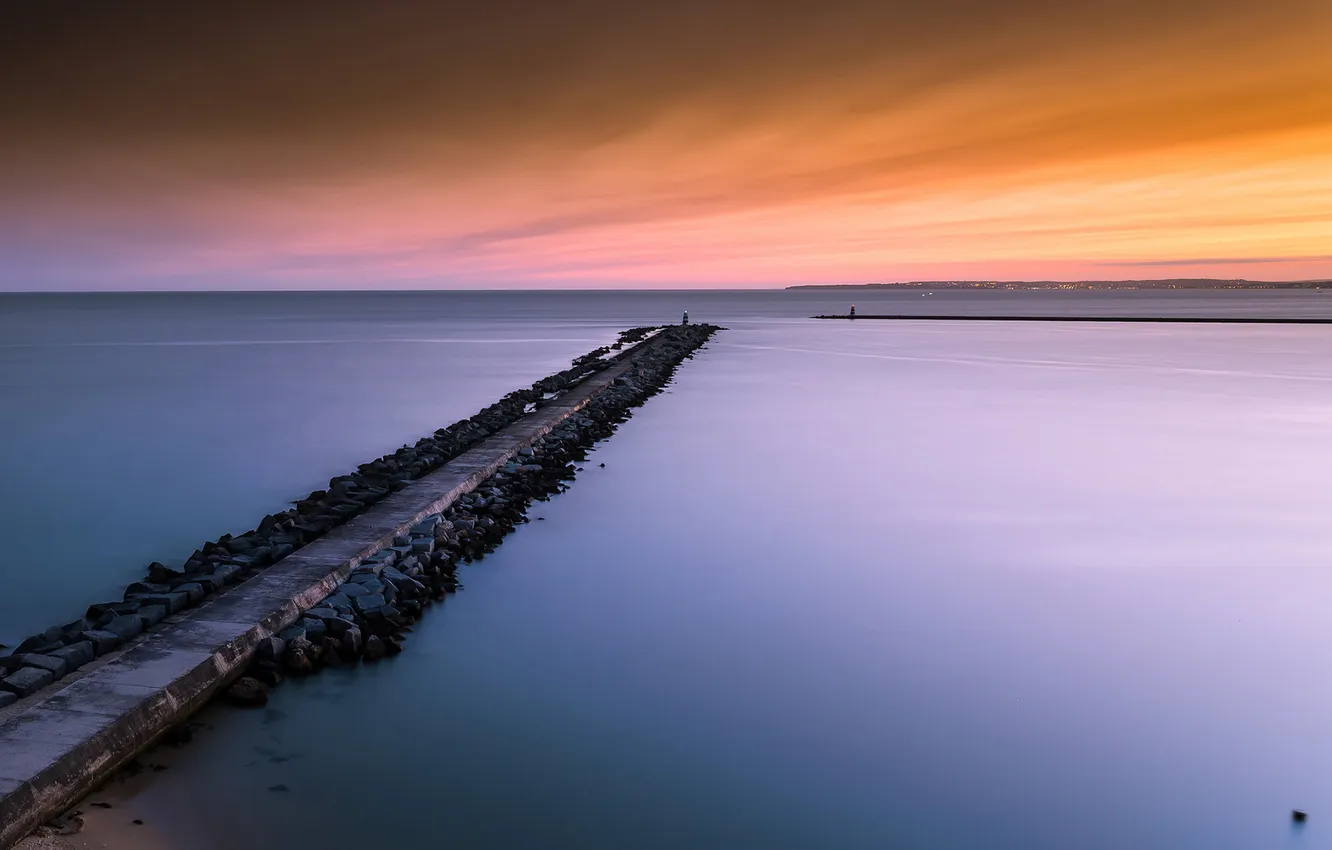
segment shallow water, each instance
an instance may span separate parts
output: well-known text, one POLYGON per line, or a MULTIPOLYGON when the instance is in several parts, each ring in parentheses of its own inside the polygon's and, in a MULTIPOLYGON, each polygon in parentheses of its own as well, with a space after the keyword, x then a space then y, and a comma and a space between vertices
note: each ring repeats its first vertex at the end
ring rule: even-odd
MULTIPOLYGON (((571 491, 544 505, 490 558, 462 570, 466 589, 419 623, 403 656, 282 685, 264 711, 215 710, 176 764, 123 806, 184 847, 735 848, 1161 848, 1332 847, 1325 810, 1332 798, 1329 744, 1332 559, 1332 451, 1332 327, 819 324, 794 318, 826 307, 745 296, 689 296, 691 315, 732 327, 680 371, 677 381, 598 448, 571 491), (1311 810, 1309 825, 1292 828, 1290 808, 1311 810)), ((569 326, 576 301, 507 322, 549 322, 545 335, 580 351, 617 326, 673 309, 680 296, 604 296, 604 323, 569 326)), ((354 446, 366 417, 326 429, 352 465, 382 447, 354 446)))

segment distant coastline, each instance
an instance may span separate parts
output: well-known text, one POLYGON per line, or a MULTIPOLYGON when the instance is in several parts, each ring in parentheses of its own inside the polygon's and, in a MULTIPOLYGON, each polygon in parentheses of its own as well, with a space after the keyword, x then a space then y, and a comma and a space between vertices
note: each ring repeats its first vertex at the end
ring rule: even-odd
POLYGON ((1332 288, 1332 280, 1285 281, 1281 282, 1200 278, 1194 279, 1052 281, 985 281, 965 280, 943 281, 915 281, 892 283, 841 284, 813 284, 789 286, 787 290, 824 289, 850 290, 871 289, 983 289, 1008 290, 1160 290, 1175 289, 1192 290, 1225 289, 1231 290, 1296 289, 1304 290, 1332 288))

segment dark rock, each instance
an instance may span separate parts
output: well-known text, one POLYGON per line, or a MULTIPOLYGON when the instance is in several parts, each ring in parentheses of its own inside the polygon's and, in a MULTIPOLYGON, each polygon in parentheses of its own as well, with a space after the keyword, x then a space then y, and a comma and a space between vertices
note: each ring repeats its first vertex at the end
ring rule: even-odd
POLYGON ((22 667, 9 676, 0 681, 0 690, 11 692, 21 698, 28 696, 55 681, 55 676, 51 671, 34 667, 22 667))
MULTIPOLYGON (((111 611, 104 611, 95 617, 89 617, 85 618, 88 628, 96 629, 100 630, 119 614, 111 611)), ((75 639, 81 639, 76 634, 75 639)))
POLYGON ((85 639, 50 653, 52 657, 64 660, 68 673, 92 661, 96 656, 93 644, 85 639))
POLYGON ((352 658, 360 656, 363 646, 363 638, 362 633, 359 627, 353 626, 345 631, 341 637, 341 650, 344 656, 352 658))
POLYGON ((63 642, 49 640, 42 635, 37 635, 23 640, 14 650, 15 655, 30 653, 37 653, 53 651, 63 646, 63 642))
POLYGON ((184 576, 182 572, 168 568, 159 562, 154 562, 149 565, 148 572, 148 581, 152 583, 163 584, 167 584, 184 576))
POLYGON ((323 620, 315 618, 303 618, 300 623, 301 627, 305 630, 307 638, 313 643, 318 645, 327 633, 327 628, 323 620))
POLYGON ((334 593, 320 603, 320 607, 327 607, 332 608, 341 613, 345 613, 353 610, 351 601, 349 597, 341 593, 334 593))
POLYGON ((220 582, 214 579, 212 574, 194 576, 194 582, 202 587, 205 595, 214 593, 221 589, 224 585, 220 582))
POLYGON ((305 675, 313 672, 316 653, 315 647, 310 641, 303 637, 298 637, 288 641, 282 664, 291 672, 300 675, 305 675))
POLYGON ((121 644, 121 638, 117 635, 108 631, 96 630, 85 630, 81 635, 82 640, 90 642, 97 657, 113 650, 121 644))
POLYGON ((382 581, 395 584, 398 582, 407 578, 404 572, 400 569, 391 565, 386 565, 381 571, 379 576, 382 581))
POLYGON ((436 529, 440 526, 443 521, 442 515, 434 514, 418 523, 410 529, 410 536, 434 536, 436 529))
POLYGON ((145 605, 138 610, 137 615, 142 622, 145 630, 150 627, 162 621, 167 615, 167 610, 165 606, 157 605, 145 605))
POLYGON ((354 599, 355 597, 369 594, 371 591, 355 583, 348 582, 340 586, 339 592, 350 599, 354 599))
POLYGON ((413 539, 411 544, 413 551, 418 554, 428 554, 434 551, 435 543, 433 536, 413 539))
POLYGON ((268 549, 264 549, 231 556, 227 559, 228 563, 241 566, 243 569, 256 568, 266 566, 270 559, 268 549))
POLYGON ((232 704, 245 707, 257 707, 266 704, 268 698, 267 687, 260 681, 248 675, 240 679, 225 692, 225 698, 232 704))
POLYGON ((294 651, 301 651, 309 653, 316 649, 316 645, 312 641, 305 637, 295 637, 287 642, 285 653, 289 654, 294 651))
POLYGON ((1297 810, 1292 810, 1292 821, 1299 823, 1303 823, 1307 821, 1307 813, 1301 810, 1295 809, 1297 810))
POLYGON ((226 548, 232 553, 240 553, 249 551, 255 547, 254 541, 247 537, 238 537, 231 540, 226 544, 226 548))
POLYGON ((284 641, 289 642, 298 638, 304 639, 306 636, 306 632, 302 625, 298 623, 284 629, 278 633, 278 637, 284 641))
POLYGON ((282 677, 277 661, 261 661, 252 668, 250 672, 251 676, 257 679, 269 687, 275 687, 282 681, 282 677))
POLYGON ((196 582, 181 584, 175 588, 175 593, 187 593, 189 605, 193 605, 202 601, 207 594, 203 586, 196 582))
POLYGON ((356 628, 356 624, 351 620, 346 618, 339 617, 330 619, 324 621, 327 631, 328 636, 340 640, 347 630, 352 628, 356 628))
POLYGON ((175 614, 189 605, 189 597, 187 593, 179 591, 175 591, 170 593, 145 596, 141 600, 144 605, 159 605, 165 607, 170 614, 175 614))
POLYGON ((379 593, 375 593, 362 596, 353 597, 352 605, 359 612, 363 612, 378 609, 386 604, 385 597, 379 593))
POLYGON ((396 589, 398 595, 408 599, 424 597, 427 592, 425 586, 415 579, 395 570, 391 574, 385 570, 387 581, 396 589))
POLYGON ((341 615, 333 608, 320 605, 306 611, 303 616, 307 619, 315 619, 326 622, 331 619, 336 619, 341 615))
POLYGON ((216 567, 211 574, 214 582, 223 585, 228 585, 238 581, 243 571, 241 566, 234 564, 224 564, 216 567))
POLYGON ((108 614, 115 616, 127 615, 136 613, 142 605, 143 596, 133 598, 118 602, 98 603, 89 606, 84 618, 91 620, 98 620, 104 618, 108 614))
POLYGON ((102 630, 116 635, 122 643, 130 640, 141 633, 144 625, 137 615, 122 615, 111 620, 102 630))
POLYGON ((62 643, 67 644, 73 642, 77 642, 79 633, 85 629, 93 627, 85 618, 69 623, 61 627, 62 633, 62 643))
POLYGON ((0 708, 3 708, 17 701, 20 698, 15 694, 8 691, 0 690, 0 708))
POLYGON ((260 659, 275 660, 281 658, 286 648, 284 640, 279 637, 272 636, 260 640, 256 648, 256 654, 260 659))
POLYGON ((64 660, 53 655, 31 653, 23 655, 21 659, 23 666, 47 670, 53 674, 54 680, 64 677, 68 671, 68 665, 64 660))
POLYGON ((0 678, 3 678, 18 670, 23 666, 22 661, 23 655, 6 655, 0 657, 0 678))
POLYGON ((302 650, 290 651, 284 660, 285 668, 294 675, 309 675, 315 671, 313 647, 309 652, 302 650))
POLYGON ((360 621, 363 634, 367 637, 372 634, 383 636, 391 633, 395 626, 380 614, 379 609, 365 612, 360 621))
POLYGON ((127 587, 124 596, 127 600, 134 596, 145 596, 170 592, 171 588, 169 584, 164 583, 136 582, 127 587))
POLYGON ((391 636, 384 639, 385 648, 388 655, 396 655, 401 653, 404 648, 401 637, 391 636))
POLYGON ((338 642, 329 637, 325 637, 320 653, 320 662, 328 666, 340 666, 343 662, 341 655, 338 648, 339 646, 338 642))
POLYGON ((375 661, 384 657, 386 653, 386 649, 382 640, 377 635, 372 635, 365 641, 364 650, 364 658, 368 661, 375 661))

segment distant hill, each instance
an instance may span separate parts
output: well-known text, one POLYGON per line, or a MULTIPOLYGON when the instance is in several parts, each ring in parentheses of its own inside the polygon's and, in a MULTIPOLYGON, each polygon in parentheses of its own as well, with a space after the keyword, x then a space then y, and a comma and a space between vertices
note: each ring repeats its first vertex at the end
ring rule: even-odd
POLYGON ((891 283, 841 284, 817 284, 788 286, 790 290, 821 289, 904 289, 908 288, 951 289, 1048 290, 1137 290, 1186 289, 1190 290, 1211 289, 1311 289, 1332 288, 1332 280, 1288 281, 1284 282, 1254 281, 1239 279, 1229 280, 1201 278, 1197 279, 1175 279, 1100 281, 916 281, 891 283))

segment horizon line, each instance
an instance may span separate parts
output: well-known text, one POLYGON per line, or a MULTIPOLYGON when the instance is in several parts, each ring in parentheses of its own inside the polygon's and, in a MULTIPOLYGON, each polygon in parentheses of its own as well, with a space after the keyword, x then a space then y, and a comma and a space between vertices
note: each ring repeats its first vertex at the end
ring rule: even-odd
POLYGON ((1332 278, 1256 279, 1236 277, 1092 278, 1069 279, 1049 278, 967 278, 908 279, 864 282, 775 284, 770 286, 699 286, 653 287, 621 286, 597 287, 418 287, 407 288, 339 287, 183 288, 151 288, 147 289, 117 288, 0 289, 0 295, 133 294, 264 294, 317 293, 373 293, 388 294, 411 293, 529 293, 552 292, 580 293, 599 292, 725 292, 780 291, 805 288, 882 287, 969 283, 1004 284, 1093 284, 1166 283, 1176 281, 1234 283, 1286 286, 1305 284, 1332 284, 1332 278))

